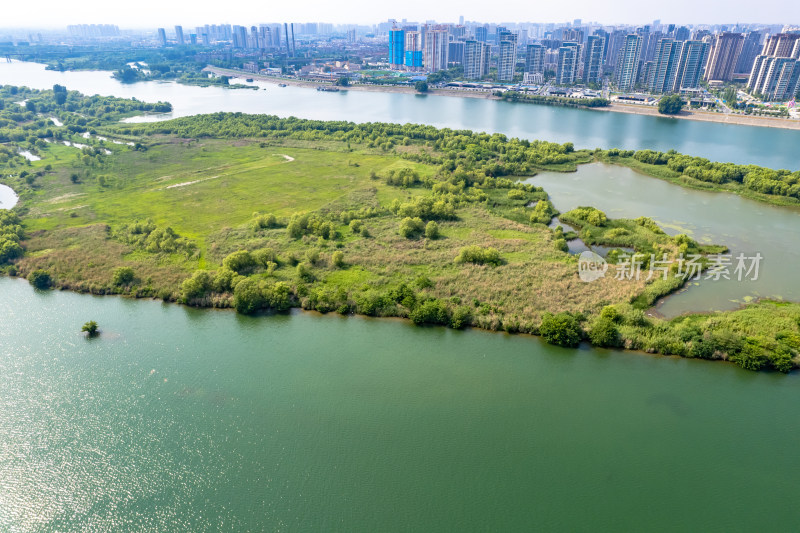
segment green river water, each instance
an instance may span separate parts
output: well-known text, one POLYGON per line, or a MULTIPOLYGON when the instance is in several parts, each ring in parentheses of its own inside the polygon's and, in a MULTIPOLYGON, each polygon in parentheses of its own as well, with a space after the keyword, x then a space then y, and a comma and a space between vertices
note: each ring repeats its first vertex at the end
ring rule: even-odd
POLYGON ((412 326, 404 321, 303 314, 246 318, 227 311, 197 310, 154 302, 56 292, 35 292, 24 280, 0 279, 3 309, 0 327, 0 531, 388 531, 392 530, 727 531, 786 531, 795 529, 800 513, 793 503, 800 467, 794 459, 800 432, 794 413, 800 395, 796 376, 746 372, 733 365, 591 349, 569 350, 549 346, 532 337, 412 326), (77 332, 89 318, 99 320, 103 335, 89 341, 77 332))
MULTIPOLYGON (((800 488, 800 467, 794 459, 800 436, 795 410, 800 397, 799 374, 750 373, 729 364, 593 349, 566 350, 546 345, 535 337, 415 327, 404 321, 306 314, 246 317, 227 311, 199 310, 153 302, 33 290, 25 281, 0 277, 0 531, 192 531, 797 531, 800 514, 793 499, 800 488), (98 320, 103 335, 90 341, 77 332, 85 321, 98 320)), ((175 116, 224 110, 292 114, 308 118, 420 122, 594 146, 669 149, 722 160, 795 168, 798 132, 466 99, 374 93, 326 93, 265 85, 266 91, 235 91, 152 83, 123 85, 98 72, 54 73, 37 64, 0 63, 0 82, 47 88, 58 82, 72 89, 175 103, 175 116)), ((800 299, 792 270, 800 263, 796 213, 734 197, 690 191, 622 169, 590 164, 573 174, 543 174, 535 178, 562 211, 583 203, 605 209, 611 217, 650 215, 672 232, 687 231, 699 240, 724 243, 734 251, 760 251, 765 255, 762 281, 751 285, 702 283, 664 301, 658 309, 665 314, 733 307, 758 295, 800 299)))

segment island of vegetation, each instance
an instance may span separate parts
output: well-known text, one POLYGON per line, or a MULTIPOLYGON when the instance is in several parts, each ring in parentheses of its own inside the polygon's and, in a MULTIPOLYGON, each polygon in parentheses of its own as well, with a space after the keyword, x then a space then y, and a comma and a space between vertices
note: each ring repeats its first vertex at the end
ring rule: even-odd
POLYGON ((573 238, 658 256, 721 253, 725 246, 700 245, 685 235, 670 237, 649 218, 615 220, 589 206, 558 215, 543 189, 519 181, 541 170, 572 172, 581 164, 601 160, 630 166, 683 185, 722 188, 780 203, 798 203, 798 174, 749 166, 718 164, 668 151, 575 150, 572 145, 408 124, 327 122, 221 112, 148 124, 119 124, 120 117, 158 105, 54 90, 40 91, 8 86, 0 87, 0 179, 21 195, 17 208, 0 212, 0 263, 5 274, 27 277, 35 285, 102 294, 154 297, 196 306, 234 308, 241 313, 282 312, 298 307, 322 312, 405 317, 416 323, 536 334, 556 345, 574 346, 585 339, 595 345, 734 362, 745 368, 789 371, 800 362, 800 304, 764 300, 732 312, 688 315, 665 321, 644 313, 656 299, 683 286, 684 278, 621 281, 610 276, 589 284, 578 280, 577 258, 566 251, 566 241, 573 238), (575 228, 549 227, 555 215, 575 228))
POLYGON ((611 103, 608 99, 599 97, 595 98, 574 98, 558 96, 531 94, 509 90, 495 93, 495 96, 507 101, 538 104, 551 105, 563 107, 588 108, 608 107, 611 103))

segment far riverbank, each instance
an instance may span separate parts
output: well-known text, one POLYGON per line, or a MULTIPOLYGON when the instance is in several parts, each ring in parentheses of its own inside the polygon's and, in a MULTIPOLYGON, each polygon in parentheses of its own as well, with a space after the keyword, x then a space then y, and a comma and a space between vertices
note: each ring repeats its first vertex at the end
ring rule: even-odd
MULTIPOLYGON (((682 111, 680 115, 672 117, 659 114, 655 107, 632 104, 611 103, 608 107, 600 108, 585 108, 595 111, 605 111, 650 116, 680 120, 689 120, 737 125, 755 126, 796 130, 800 130, 800 120, 768 117, 760 117, 697 111, 682 111)), ((242 71, 209 66, 205 70, 216 75, 222 75, 251 78, 256 81, 307 88, 315 88, 325 83, 287 78, 283 78, 249 73, 242 71)), ((341 89, 346 90, 385 93, 418 94, 413 87, 405 87, 386 85, 350 85, 341 89)), ((439 96, 448 96, 492 100, 501 100, 491 93, 479 91, 472 92, 454 89, 429 89, 427 94, 439 96)))

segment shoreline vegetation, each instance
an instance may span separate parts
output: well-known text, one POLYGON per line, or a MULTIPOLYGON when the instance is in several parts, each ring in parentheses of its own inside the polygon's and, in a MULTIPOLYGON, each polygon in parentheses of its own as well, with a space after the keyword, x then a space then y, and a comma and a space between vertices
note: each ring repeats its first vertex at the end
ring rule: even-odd
POLYGON ((505 101, 557 106, 562 107, 587 108, 601 108, 610 106, 610 100, 603 98, 573 98, 557 96, 549 96, 528 94, 512 91, 494 93, 496 96, 505 101))
POLYGON ((329 122, 236 113, 214 113, 154 123, 118 124, 119 117, 143 103, 69 92, 61 104, 61 90, 41 91, 7 86, 0 88, 1 181, 18 191, 21 201, 12 211, 0 211, 0 263, 5 274, 29 278, 40 286, 94 293, 156 298, 204 307, 231 307, 242 313, 283 312, 292 309, 407 318, 416 323, 538 334, 553 345, 574 346, 587 339, 592 345, 733 362, 747 369, 789 371, 800 364, 800 304, 765 300, 732 312, 684 315, 668 321, 645 314, 655 300, 685 285, 680 275, 652 281, 605 278, 587 284, 578 279, 577 258, 565 251, 566 240, 578 237, 618 249, 633 248, 647 262, 650 257, 723 253, 725 246, 703 246, 684 235, 670 237, 648 218, 614 220, 590 206, 556 214, 545 190, 519 181, 541 170, 571 172, 580 164, 616 158, 616 164, 643 165, 652 172, 680 172, 734 187, 771 187, 773 197, 794 198, 799 174, 715 163, 671 152, 575 150, 571 143, 560 144, 410 124, 329 122), (556 215, 577 229, 577 233, 547 226, 556 215), (41 160, 31 161, 18 154, 20 149, 35 150, 41 160), (83 140, 81 149, 52 141, 58 139, 83 140), (44 117, 57 115, 64 126, 55 126, 44 117))

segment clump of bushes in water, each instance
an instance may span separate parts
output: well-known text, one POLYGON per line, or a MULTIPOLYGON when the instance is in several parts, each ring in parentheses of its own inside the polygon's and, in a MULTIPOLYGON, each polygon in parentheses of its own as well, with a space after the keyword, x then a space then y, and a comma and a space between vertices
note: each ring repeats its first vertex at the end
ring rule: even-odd
POLYGON ((93 337, 99 334, 98 325, 96 321, 90 321, 85 323, 82 327, 81 331, 87 333, 87 337, 93 337))
POLYGON ((568 212, 561 214, 560 219, 568 223, 577 222, 577 225, 583 225, 579 223, 587 223, 593 226, 604 226, 608 221, 607 216, 601 211, 593 207, 579 207, 568 212))

